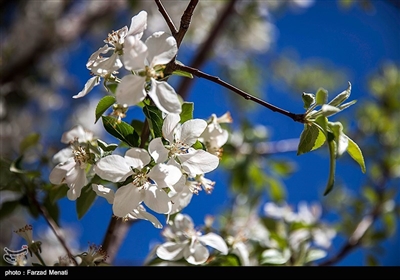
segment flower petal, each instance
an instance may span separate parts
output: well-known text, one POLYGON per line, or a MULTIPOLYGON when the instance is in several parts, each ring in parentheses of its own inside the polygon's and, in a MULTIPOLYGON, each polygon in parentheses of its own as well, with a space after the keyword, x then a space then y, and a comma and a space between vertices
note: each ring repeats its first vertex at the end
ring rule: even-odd
POLYGON ((223 238, 217 234, 211 232, 197 238, 206 245, 211 247, 219 251, 224 255, 228 254, 228 248, 223 238))
POLYGON ((122 78, 121 81, 116 90, 116 97, 117 103, 122 104, 127 104, 128 106, 132 106, 137 104, 143 100, 147 96, 144 88, 145 82, 144 78, 136 75, 127 75, 122 78))
POLYGON ((127 165, 133 168, 142 168, 148 164, 149 164, 151 159, 149 154, 146 149, 138 148, 132 148, 125 152, 125 160, 127 165))
POLYGON ((209 256, 209 252, 206 247, 199 243, 200 242, 196 242, 190 247, 188 246, 184 248, 183 254, 185 259, 191 264, 196 265, 202 264, 206 262, 209 256))
POLYGON ((162 259, 172 261, 178 260, 182 258, 183 256, 183 249, 188 245, 184 244, 180 244, 173 242, 166 242, 158 247, 156 251, 157 256, 162 259))
POLYGON ((131 24, 128 32, 127 35, 133 35, 139 39, 142 37, 144 31, 147 27, 147 12, 145 11, 141 11, 135 16, 133 16, 131 20, 131 24))
POLYGON ((77 164, 75 167, 67 173, 65 180, 69 188, 68 193, 67 191, 67 196, 69 200, 75 200, 79 197, 81 193, 81 189, 88 183, 85 170, 80 168, 77 164))
POLYGON ((81 125, 78 125, 66 132, 64 132, 61 138, 61 142, 67 144, 68 144, 76 139, 78 139, 78 143, 82 143, 93 140, 93 133, 84 129, 81 125))
POLYGON ((160 213, 164 214, 169 213, 172 207, 171 202, 169 198, 167 193, 163 190, 159 188, 155 185, 150 185, 148 189, 143 192, 143 196, 144 196, 143 200, 147 207, 158 213, 160 213))
POLYGON ((189 146, 193 145, 197 140, 203 132, 207 126, 207 122, 203 120, 199 119, 190 119, 192 120, 188 120, 182 124, 181 129, 180 139, 178 139, 189 146))
POLYGON ((49 181, 53 184, 57 185, 65 183, 65 178, 67 173, 72 169, 73 169, 76 164, 76 163, 72 157, 65 162, 61 163, 60 163, 54 167, 49 176, 49 181))
POLYGON ((148 60, 150 63, 150 67, 152 68, 156 65, 160 65, 169 63, 176 55, 178 50, 176 41, 174 37, 164 32, 160 31, 154 33, 145 42, 148 47, 148 60))
POLYGON ((115 194, 113 208, 113 214, 119 217, 123 217, 127 215, 128 214, 141 203, 144 193, 140 191, 140 189, 136 187, 132 184, 128 184, 128 185, 123 186, 118 189, 115 194))
POLYGON ((83 97, 89 93, 92 89, 100 83, 100 77, 98 76, 94 76, 88 80, 85 84, 84 89, 83 89, 77 94, 73 96, 71 96, 75 99, 83 97))
POLYGON ((135 219, 142 219, 150 221, 153 225, 155 227, 159 229, 161 229, 163 226, 155 216, 147 212, 143 206, 141 205, 140 204, 137 208, 133 209, 133 211, 128 214, 129 217, 135 219))
POLYGON ((148 175, 152 180, 156 182, 157 186, 160 188, 164 188, 169 187, 178 182, 182 175, 182 173, 180 169, 175 166, 174 166, 161 163, 156 165, 152 168, 148 174, 148 175))
POLYGON ((219 164, 219 159, 218 157, 207 152, 203 150, 195 150, 195 152, 191 153, 177 155, 181 163, 182 168, 187 172, 193 177, 197 175, 206 173, 216 169, 219 164))
POLYGON ((158 163, 165 162, 168 158, 168 154, 169 152, 165 147, 162 141, 161 137, 160 137, 153 139, 149 144, 148 149, 151 156, 157 164, 158 163))
POLYGON ((139 39, 133 36, 127 36, 129 37, 125 38, 124 49, 123 59, 125 68, 128 70, 133 70, 137 71, 145 68, 145 63, 147 55, 147 46, 139 39))
POLYGON ((157 81, 152 78, 151 81, 151 87, 147 94, 149 95, 157 107, 159 109, 163 112, 167 114, 180 114, 182 109, 181 108, 181 104, 179 100, 178 96, 173 88, 167 82, 161 81, 157 81))
POLYGON ((92 184, 92 188, 96 193, 99 196, 103 197, 107 200, 109 204, 113 204, 114 198, 114 192, 112 189, 105 187, 102 185, 92 184))
POLYGON ((113 182, 120 182, 125 181, 127 177, 133 174, 133 173, 129 165, 127 165, 125 159, 118 155, 109 155, 99 160, 94 167, 94 172, 103 179, 113 182))
POLYGON ((169 114, 165 117, 164 122, 162 127, 162 131, 164 139, 168 140, 169 143, 173 143, 175 142, 174 135, 175 129, 178 125, 180 120, 180 115, 178 114, 169 114))

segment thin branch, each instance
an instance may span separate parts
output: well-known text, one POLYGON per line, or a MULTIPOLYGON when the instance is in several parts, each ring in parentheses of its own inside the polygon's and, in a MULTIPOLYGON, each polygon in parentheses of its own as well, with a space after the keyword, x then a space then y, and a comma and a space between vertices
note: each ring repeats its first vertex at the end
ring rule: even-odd
POLYGON ((379 215, 380 204, 375 207, 369 215, 364 216, 364 217, 357 226, 353 233, 347 241, 343 246, 338 252, 338 253, 331 258, 319 264, 319 266, 328 266, 336 264, 338 262, 360 244, 362 239, 366 232, 377 218, 379 215))
MULTIPOLYGON (((193 68, 200 69, 206 60, 209 52, 212 49, 215 42, 219 37, 219 35, 223 29, 224 24, 233 13, 235 4, 238 0, 232 0, 227 3, 222 12, 218 20, 216 20, 207 37, 201 45, 200 49, 197 51, 195 56, 192 61, 188 65, 193 68)), ((193 81, 192 79, 182 79, 181 83, 177 88, 177 92, 184 98, 186 97, 189 91, 191 85, 193 81)))
POLYGON ((160 0, 155 0, 156 5, 157 5, 160 12, 164 18, 170 30, 172 36, 173 35, 175 39, 177 37, 178 31, 175 26, 172 20, 166 10, 162 4, 160 0))
POLYGON ((31 198, 36 207, 42 215, 54 233, 58 240, 61 244, 65 250, 68 256, 75 266, 79 265, 78 264, 75 259, 73 255, 67 245, 60 231, 60 229, 56 223, 52 218, 47 211, 47 209, 42 206, 37 200, 35 195, 34 193, 31 197, 31 198))
POLYGON ((178 49, 186 33, 189 28, 195 7, 197 6, 199 0, 191 0, 183 14, 181 18, 180 27, 177 35, 175 36, 174 36, 176 40, 178 49))
POLYGON ((184 71, 190 73, 195 76, 206 79, 222 86, 238 94, 244 98, 255 102, 265 107, 274 112, 276 112, 286 116, 292 119, 297 122, 304 123, 304 114, 297 114, 287 111, 269 103, 242 90, 220 79, 219 77, 210 75, 199 70, 188 66, 180 65, 175 63, 174 69, 184 71))

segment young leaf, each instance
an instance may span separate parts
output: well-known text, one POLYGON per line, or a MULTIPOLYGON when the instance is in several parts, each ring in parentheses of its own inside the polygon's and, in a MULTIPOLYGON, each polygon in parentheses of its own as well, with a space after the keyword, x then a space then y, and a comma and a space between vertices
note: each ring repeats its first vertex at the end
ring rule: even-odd
POLYGON ((347 151, 352 158, 359 164, 363 173, 367 172, 366 171, 366 168, 363 155, 361 150, 357 144, 350 138, 346 135, 344 136, 347 137, 348 141, 348 146, 347 151))
POLYGON ((326 104, 324 104, 323 106, 322 104, 321 110, 322 114, 326 117, 332 116, 333 115, 341 111, 339 108, 326 104))
POLYGON ((337 153, 336 157, 340 157, 346 150, 348 146, 348 139, 344 133, 343 132, 343 125, 339 122, 329 122, 328 125, 332 131, 335 137, 335 140, 337 144, 337 153))
POLYGON ((349 107, 357 102, 357 100, 353 100, 351 101, 346 103, 339 106, 338 108, 341 110, 343 110, 349 107))
POLYGON ((316 94, 316 104, 318 105, 322 105, 327 103, 328 95, 328 91, 322 88, 318 89, 318 90, 316 94))
POLYGON ((97 105, 95 112, 95 122, 96 124, 98 120, 108 108, 114 104, 116 100, 115 97, 109 95, 102 98, 97 105))
POLYGON ((180 122, 182 123, 187 121, 188 120, 193 119, 194 102, 184 102, 182 105, 182 111, 180 114, 180 122))
MULTIPOLYGON (((319 135, 319 130, 315 125, 311 124, 312 125, 304 124, 304 129, 301 134, 299 143, 298 148, 297 155, 300 155, 308 152, 312 150, 316 143, 319 135)), ((320 144, 319 142, 318 145, 320 144)))
POLYGON ((326 188, 323 195, 325 196, 326 195, 333 189, 335 178, 336 158, 336 144, 334 140, 334 136, 332 132, 328 132, 328 144, 330 156, 329 159, 330 168, 329 169, 329 174, 327 183, 326 188))
POLYGON ((349 85, 347 89, 340 93, 328 103, 330 105, 336 107, 346 100, 350 96, 351 90, 351 84, 349 81, 349 85))
POLYGON ((131 147, 138 147, 139 143, 139 136, 136 132, 131 125, 122 121, 119 123, 115 118, 108 116, 102 116, 103 125, 107 132, 109 133, 118 139, 124 142, 130 146, 131 147))
POLYGON ((307 110, 311 105, 315 103, 315 98, 314 94, 308 93, 304 93, 303 91, 302 98, 304 105, 304 109, 306 109, 307 110))
POLYGON ((107 152, 111 152, 115 150, 118 146, 117 144, 108 144, 105 142, 99 139, 97 139, 97 142, 99 146, 103 151, 107 152))
POLYGON ((181 70, 175 70, 175 71, 171 73, 174 75, 176 75, 185 77, 189 78, 193 78, 193 75, 191 73, 181 70))
POLYGON ((38 144, 38 143, 40 139, 40 134, 36 133, 31 133, 33 134, 30 134, 23 139, 19 146, 20 154, 24 154, 28 149, 38 144))
POLYGON ((86 213, 92 205, 97 195, 96 194, 93 190, 91 186, 91 182, 89 184, 82 188, 81 194, 79 198, 77 199, 76 204, 76 208, 78 216, 78 219, 81 219, 86 213))

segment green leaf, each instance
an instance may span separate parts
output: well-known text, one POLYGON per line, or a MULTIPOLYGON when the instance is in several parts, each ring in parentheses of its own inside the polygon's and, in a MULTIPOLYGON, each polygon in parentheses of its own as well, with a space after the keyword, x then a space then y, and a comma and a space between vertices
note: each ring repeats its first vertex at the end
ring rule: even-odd
POLYGON ((332 131, 335 137, 336 142, 337 146, 337 152, 336 157, 340 157, 347 149, 348 145, 348 139, 344 133, 343 132, 343 125, 339 122, 328 122, 328 125, 332 131))
POLYGON ((316 143, 319 135, 320 134, 319 130, 315 125, 311 124, 312 125, 304 124, 304 129, 301 134, 299 143, 298 148, 297 155, 300 155, 308 152, 312 150, 316 143))
POLYGON ((176 71, 172 72, 172 75, 176 75, 185 77, 189 78, 193 78, 193 75, 191 73, 181 70, 174 70, 176 71))
POLYGON ((268 192, 271 199, 272 200, 275 202, 281 202, 285 200, 286 198, 285 188, 280 181, 274 178, 270 177, 266 177, 265 180, 267 181, 268 187, 268 192))
POLYGON ((344 136, 346 136, 348 140, 348 144, 347 151, 350 156, 359 164, 363 173, 367 172, 366 171, 366 168, 363 155, 361 150, 357 144, 350 138, 346 135, 344 136))
POLYGON ((60 185, 52 186, 48 192, 48 196, 51 203, 55 203, 58 200, 66 196, 69 189, 67 186, 68 185, 62 184, 64 185, 60 185))
POLYGON ((96 195, 95 191, 93 191, 91 182, 84 187, 82 189, 80 197, 77 199, 76 204, 76 208, 78 216, 78 219, 81 219, 86 213, 92 205, 97 195, 96 195))
POLYGON ((328 91, 322 88, 319 88, 316 94, 316 104, 318 105, 322 105, 327 103, 328 95, 328 91))
POLYGON ((109 83, 105 84, 105 86, 107 90, 107 91, 111 92, 115 94, 116 90, 118 86, 118 83, 109 83))
POLYGON ((138 147, 139 143, 139 137, 138 135, 135 131, 132 126, 123 121, 119 122, 115 118, 108 116, 102 116, 103 125, 107 132, 109 133, 118 139, 124 142, 131 147, 138 147))
POLYGON ((115 97, 109 95, 102 98, 97 105, 95 112, 95 122, 96 124, 98 120, 109 107, 113 105, 116 101, 115 97))
POLYGON ((36 177, 40 177, 41 174, 40 171, 35 171, 23 170, 22 168, 22 164, 23 156, 21 156, 11 163, 9 171, 16 173, 28 175, 26 176, 31 177, 33 178, 36 177))
POLYGON ((338 107, 341 111, 349 107, 357 102, 357 100, 353 100, 351 101, 346 103, 339 106, 338 107))
POLYGON ((6 217, 13 213, 15 209, 17 209, 18 206, 20 206, 20 202, 19 200, 15 200, 13 201, 8 201, 4 202, 1 204, 0 213, 0 220, 1 220, 6 217))
POLYGON ((117 144, 108 144, 105 142, 99 139, 97 139, 98 146, 105 152, 111 152, 115 150, 118 146, 117 144))
POLYGON ((192 146, 194 149, 199 150, 199 149, 206 150, 206 148, 203 143, 197 140, 192 146))
POLYGON ((324 192, 324 196, 328 194, 333 188, 335 180, 336 157, 336 142, 335 144, 333 133, 329 132, 328 133, 328 144, 330 156, 329 159, 330 168, 329 169, 329 174, 327 184, 324 192))
POLYGON ((315 95, 310 93, 304 93, 303 91, 302 98, 304 104, 303 108, 307 110, 311 105, 315 103, 315 95))
POLYGON ((350 96, 351 90, 351 84, 349 81, 348 85, 349 84, 347 89, 340 93, 328 103, 330 105, 336 107, 346 100, 350 96))
POLYGON ((180 114, 180 122, 182 123, 187 121, 188 120, 193 119, 194 103, 192 102, 184 102, 182 105, 182 111, 180 114))
POLYGON ((339 108, 326 104, 323 104, 321 108, 321 111, 324 116, 327 117, 331 116, 341 111, 339 108))
POLYGON ((20 152, 20 154, 24 154, 28 149, 38 144, 38 143, 40 139, 40 134, 36 133, 32 133, 25 137, 20 144, 19 148, 20 152))
POLYGON ((145 115, 149 121, 149 127, 153 138, 162 137, 162 127, 163 123, 162 112, 155 106, 150 105, 146 105, 143 109, 143 111, 145 115))

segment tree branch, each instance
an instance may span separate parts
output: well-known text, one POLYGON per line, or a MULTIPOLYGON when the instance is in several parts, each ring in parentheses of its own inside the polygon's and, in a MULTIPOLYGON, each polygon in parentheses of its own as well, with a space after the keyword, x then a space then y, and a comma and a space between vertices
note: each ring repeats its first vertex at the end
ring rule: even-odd
MULTIPOLYGON (((188 65, 193 68, 200 69, 206 60, 209 52, 212 48, 215 42, 218 38, 220 33, 223 29, 222 27, 231 15, 233 14, 234 6, 237 0, 232 0, 227 3, 218 20, 216 20, 213 26, 206 39, 202 44, 200 48, 197 52, 195 57, 193 59, 188 65)), ((182 81, 177 88, 177 92, 184 98, 186 97, 188 93, 193 80, 191 79, 182 79, 182 81)))
POLYGON ((74 264, 76 266, 78 265, 73 255, 67 245, 57 224, 48 213, 46 208, 42 206, 36 198, 36 196, 34 193, 30 196, 34 204, 38 210, 44 218, 54 233, 56 237, 61 244, 65 250, 67 254, 70 259, 74 264))
POLYGON ((175 65, 173 70, 179 70, 184 71, 190 73, 195 76, 206 79, 222 86, 238 94, 244 98, 255 102, 265 107, 274 112, 276 112, 286 116, 297 122, 304 123, 304 114, 297 114, 287 111, 269 103, 242 90, 220 79, 219 77, 210 75, 199 70, 194 68, 182 65, 177 64, 173 62, 175 65))
POLYGON ((175 26, 172 20, 166 10, 162 4, 160 0, 155 0, 156 5, 157 5, 160 12, 164 18, 170 30, 171 34, 175 38, 177 37, 178 31, 175 26))

